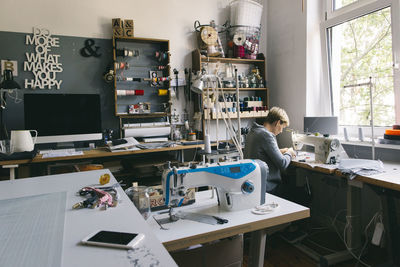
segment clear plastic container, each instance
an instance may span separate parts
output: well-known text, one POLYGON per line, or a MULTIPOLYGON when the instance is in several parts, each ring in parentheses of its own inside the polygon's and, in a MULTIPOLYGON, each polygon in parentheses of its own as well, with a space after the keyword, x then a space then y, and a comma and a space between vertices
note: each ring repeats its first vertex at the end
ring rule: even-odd
POLYGON ((149 188, 145 186, 134 186, 136 187, 131 187, 125 190, 126 193, 132 201, 137 209, 141 213, 145 220, 149 217, 151 212, 150 207, 150 203, 149 188))

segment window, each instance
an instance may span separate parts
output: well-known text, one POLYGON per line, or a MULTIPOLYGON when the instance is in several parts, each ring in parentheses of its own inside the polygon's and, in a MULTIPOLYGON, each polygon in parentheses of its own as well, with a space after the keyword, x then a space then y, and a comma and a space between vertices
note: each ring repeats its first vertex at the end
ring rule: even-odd
POLYGON ((339 118, 339 125, 356 127, 370 125, 371 114, 370 95, 370 87, 368 83, 371 76, 374 126, 390 126, 400 122, 400 100, 396 100, 399 89, 397 84, 399 80, 397 62, 393 62, 398 48, 398 31, 399 25, 397 16, 398 10, 398 0, 369 1, 363 0, 328 0, 328 6, 339 8, 345 6, 346 10, 335 16, 335 11, 331 12, 324 24, 328 50, 328 60, 332 107, 333 114, 339 118))
POLYGON ((331 1, 333 2, 333 10, 336 10, 346 6, 352 3, 357 2, 357 0, 335 0, 331 1))

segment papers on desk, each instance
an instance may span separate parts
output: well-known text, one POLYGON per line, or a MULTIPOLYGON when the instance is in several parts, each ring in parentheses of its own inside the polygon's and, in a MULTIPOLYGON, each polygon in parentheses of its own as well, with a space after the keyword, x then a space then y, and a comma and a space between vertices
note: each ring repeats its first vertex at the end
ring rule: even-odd
POLYGON ((1 243, 0 262, 0 266, 41 266, 46 267, 61 266, 64 223, 66 214, 67 192, 52 193, 6 199, 0 200, 0 221, 1 225, 0 230, 1 243))
POLYGON ((117 145, 112 146, 112 142, 108 143, 107 145, 108 149, 112 152, 131 151, 135 150, 139 150, 141 149, 135 146, 139 144, 139 143, 135 138, 131 137, 125 137, 127 138, 119 139, 120 140, 124 140, 127 142, 117 145))
POLYGON ((354 178, 358 175, 365 175, 367 176, 383 172, 384 168, 383 163, 379 160, 354 159, 342 159, 339 165, 338 169, 343 173, 348 174, 350 179, 354 178))
POLYGON ((176 143, 172 141, 170 142, 152 143, 141 144, 135 145, 138 147, 142 149, 154 149, 168 147, 172 147, 176 145, 176 143))

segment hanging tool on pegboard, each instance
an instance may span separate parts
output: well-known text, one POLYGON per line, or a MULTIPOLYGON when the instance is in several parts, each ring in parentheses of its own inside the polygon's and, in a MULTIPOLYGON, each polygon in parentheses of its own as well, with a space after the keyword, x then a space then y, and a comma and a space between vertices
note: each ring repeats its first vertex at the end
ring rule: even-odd
POLYGON ((189 94, 190 86, 188 82, 188 74, 189 72, 187 68, 184 69, 185 79, 186 85, 184 86, 184 90, 185 98, 186 102, 189 101, 189 94))
POLYGON ((179 72, 178 70, 174 68, 173 71, 173 72, 175 75, 176 82, 175 87, 174 89, 177 100, 179 100, 179 89, 178 91, 179 81, 178 76, 179 72))

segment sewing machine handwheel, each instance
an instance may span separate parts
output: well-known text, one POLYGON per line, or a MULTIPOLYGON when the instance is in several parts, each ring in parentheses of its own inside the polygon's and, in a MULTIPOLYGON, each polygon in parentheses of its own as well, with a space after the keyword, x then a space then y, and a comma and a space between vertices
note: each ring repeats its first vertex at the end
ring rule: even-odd
POLYGON ((247 193, 248 194, 253 192, 254 190, 254 185, 252 181, 246 180, 248 181, 245 181, 242 185, 241 189, 243 193, 247 193))

